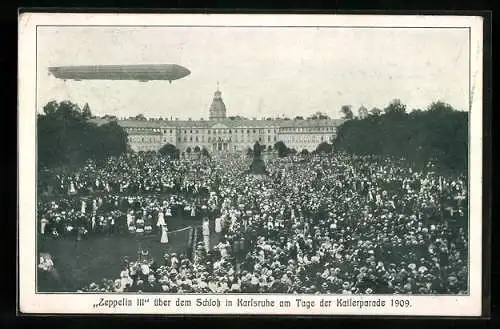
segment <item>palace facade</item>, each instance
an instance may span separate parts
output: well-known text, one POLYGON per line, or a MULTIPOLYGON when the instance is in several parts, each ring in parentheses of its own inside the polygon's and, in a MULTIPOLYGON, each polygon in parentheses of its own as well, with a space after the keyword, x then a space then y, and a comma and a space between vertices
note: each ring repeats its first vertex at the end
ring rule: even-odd
POLYGON ((271 149, 277 141, 283 141, 289 148, 293 148, 300 152, 303 148, 312 151, 322 142, 333 142, 336 136, 336 129, 344 120, 287 120, 283 119, 253 120, 226 116, 226 107, 222 99, 221 93, 217 88, 210 109, 209 120, 117 120, 118 124, 128 133, 128 139, 131 149, 135 151, 157 151, 167 143, 173 144, 182 152, 206 149, 211 153, 228 152, 241 152, 253 147, 257 141, 267 149, 271 149))

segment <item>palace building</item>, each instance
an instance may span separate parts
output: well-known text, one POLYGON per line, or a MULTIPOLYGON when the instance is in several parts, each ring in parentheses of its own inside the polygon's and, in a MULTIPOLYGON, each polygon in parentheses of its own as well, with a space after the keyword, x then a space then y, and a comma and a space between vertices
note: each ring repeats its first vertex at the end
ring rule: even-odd
POLYGON ((128 134, 128 139, 131 149, 135 151, 157 151, 164 145, 168 143, 173 144, 182 152, 206 149, 211 153, 230 152, 241 152, 253 147, 256 141, 268 149, 272 148, 276 142, 281 141, 290 148, 294 148, 299 152, 304 149, 312 152, 322 142, 332 142, 336 136, 336 130, 343 120, 309 120, 293 120, 283 119, 253 120, 236 117, 227 117, 226 108, 219 88, 216 89, 210 109, 209 120, 118 120, 117 122, 128 134))

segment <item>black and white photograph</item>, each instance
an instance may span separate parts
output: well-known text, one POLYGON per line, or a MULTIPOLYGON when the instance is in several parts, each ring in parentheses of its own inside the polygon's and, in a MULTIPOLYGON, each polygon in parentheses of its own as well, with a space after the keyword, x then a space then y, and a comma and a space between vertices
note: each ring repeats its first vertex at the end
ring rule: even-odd
POLYGON ((224 314, 364 314, 481 315, 481 159, 482 108, 481 73, 482 20, 474 17, 280 15, 94 14, 36 14, 19 18, 25 34, 20 34, 20 137, 19 202, 21 306, 39 312, 81 313, 94 312, 189 314, 213 313, 224 314))

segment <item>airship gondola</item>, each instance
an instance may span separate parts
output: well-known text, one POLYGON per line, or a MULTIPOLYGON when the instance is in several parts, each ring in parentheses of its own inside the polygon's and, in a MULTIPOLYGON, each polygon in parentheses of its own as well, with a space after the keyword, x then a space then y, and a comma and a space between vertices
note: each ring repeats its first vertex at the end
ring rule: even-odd
POLYGON ((134 80, 144 82, 155 80, 166 80, 170 82, 186 77, 191 73, 189 69, 177 64, 157 64, 153 65, 107 65, 93 66, 70 66, 48 67, 50 74, 59 79, 80 81, 81 80, 134 80))

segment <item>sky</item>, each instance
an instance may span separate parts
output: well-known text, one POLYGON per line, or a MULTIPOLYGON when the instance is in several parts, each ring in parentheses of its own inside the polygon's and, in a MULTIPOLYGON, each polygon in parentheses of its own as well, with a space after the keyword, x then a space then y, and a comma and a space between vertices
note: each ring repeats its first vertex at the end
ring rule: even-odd
POLYGON ((287 116, 308 116, 318 111, 324 112, 333 118, 341 118, 341 105, 351 105, 356 114, 359 106, 384 108, 393 98, 398 98, 411 110, 417 108, 424 109, 434 101, 444 101, 459 110, 468 111, 469 61, 468 31, 464 29, 325 28, 143 27, 37 27, 37 112, 48 102, 69 100, 82 106, 87 102, 95 115, 109 114, 124 117, 134 116, 141 113, 148 117, 191 119, 208 118, 210 106, 218 81, 228 115, 240 115, 252 118, 287 116), (101 81, 97 80, 63 81, 50 76, 47 69, 51 66, 80 65, 105 65, 109 64, 178 64, 190 69, 191 75, 170 84, 166 81, 101 81))

